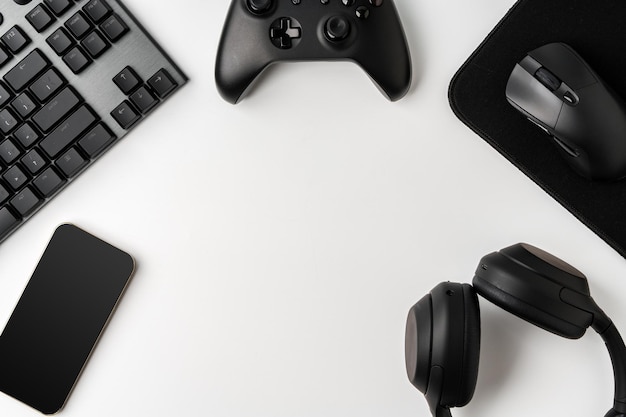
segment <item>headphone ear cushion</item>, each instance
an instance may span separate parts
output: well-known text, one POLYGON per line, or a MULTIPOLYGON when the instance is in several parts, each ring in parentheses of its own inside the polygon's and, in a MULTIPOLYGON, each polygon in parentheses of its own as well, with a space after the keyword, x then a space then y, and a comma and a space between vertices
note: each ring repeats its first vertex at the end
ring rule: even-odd
POLYGON ((431 407, 457 407, 466 405, 472 398, 476 385, 479 361, 480 341, 480 316, 477 296, 470 284, 462 284, 445 282, 440 284, 413 306, 409 313, 405 343, 405 348, 407 372, 410 380, 426 397, 431 407))
POLYGON ((464 343, 463 362, 463 368, 458 400, 455 406, 458 407, 466 405, 470 401, 473 396, 477 380, 478 374, 480 350, 480 317, 478 299, 475 291, 471 286, 467 285, 463 287, 465 319, 464 328, 465 339, 464 343))
POLYGON ((424 394, 428 391, 429 385, 431 367, 433 335, 432 300, 430 292, 420 299, 409 311, 406 323, 405 338, 405 364, 408 377, 410 381, 418 390, 424 394))

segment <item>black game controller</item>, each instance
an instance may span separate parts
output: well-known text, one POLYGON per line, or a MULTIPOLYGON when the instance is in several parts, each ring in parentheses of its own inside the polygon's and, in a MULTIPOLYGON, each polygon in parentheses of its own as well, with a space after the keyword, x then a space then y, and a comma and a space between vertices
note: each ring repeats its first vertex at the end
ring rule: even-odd
POLYGON ((401 98, 408 92, 411 81, 411 63, 407 42, 398 13, 392 0, 232 0, 219 45, 215 73, 217 87, 223 98, 233 104, 237 103, 260 73, 273 63, 284 61, 315 61, 350 60, 361 66, 383 93, 393 102, 401 98))

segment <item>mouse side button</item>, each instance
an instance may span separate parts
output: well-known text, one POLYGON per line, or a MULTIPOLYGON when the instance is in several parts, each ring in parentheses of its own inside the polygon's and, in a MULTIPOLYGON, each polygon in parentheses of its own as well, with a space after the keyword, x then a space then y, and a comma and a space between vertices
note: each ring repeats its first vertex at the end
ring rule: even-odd
POLYGON ((555 143, 565 152, 570 156, 576 158, 580 156, 580 152, 576 149, 571 146, 564 141, 555 136, 552 137, 555 143))

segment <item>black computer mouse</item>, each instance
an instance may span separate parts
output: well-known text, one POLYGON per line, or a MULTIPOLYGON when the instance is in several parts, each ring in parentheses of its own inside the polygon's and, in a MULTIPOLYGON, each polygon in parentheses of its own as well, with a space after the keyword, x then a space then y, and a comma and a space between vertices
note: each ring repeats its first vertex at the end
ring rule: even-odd
POLYGON ((543 130, 548 133, 567 162, 581 175, 587 178, 597 180, 616 180, 626 176, 626 104, 592 69, 571 47, 563 43, 550 43, 528 53, 514 68, 508 80, 506 88, 506 97, 510 104, 543 130))

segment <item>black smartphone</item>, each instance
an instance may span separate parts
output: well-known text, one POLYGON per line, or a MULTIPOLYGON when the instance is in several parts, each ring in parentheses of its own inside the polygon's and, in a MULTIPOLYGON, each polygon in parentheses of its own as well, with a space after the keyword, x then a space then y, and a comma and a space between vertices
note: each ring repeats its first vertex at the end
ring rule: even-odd
POLYGON ((45 414, 54 414, 63 407, 91 353, 128 283, 135 268, 133 257, 71 224, 65 224, 58 227, 40 260, 0 337, 0 390, 45 414))

